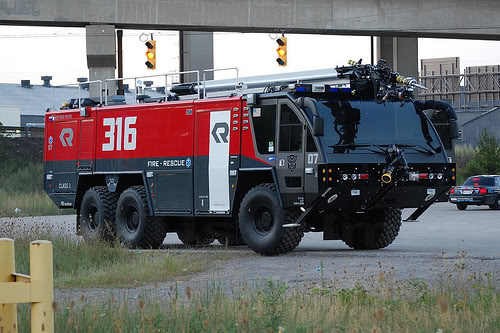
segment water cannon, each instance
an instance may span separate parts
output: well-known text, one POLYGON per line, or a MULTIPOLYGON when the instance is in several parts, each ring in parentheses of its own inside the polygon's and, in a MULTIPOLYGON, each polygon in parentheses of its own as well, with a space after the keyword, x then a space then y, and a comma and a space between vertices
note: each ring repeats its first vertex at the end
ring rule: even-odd
POLYGON ((396 99, 399 100, 408 100, 413 98, 413 88, 427 89, 418 83, 416 79, 411 77, 405 77, 394 71, 389 67, 384 59, 380 59, 376 65, 366 64, 362 64, 362 58, 358 61, 348 60, 348 66, 335 67, 339 78, 343 79, 348 78, 350 81, 350 86, 352 90, 358 98, 369 99, 374 99, 378 103, 383 103, 384 101, 396 99))

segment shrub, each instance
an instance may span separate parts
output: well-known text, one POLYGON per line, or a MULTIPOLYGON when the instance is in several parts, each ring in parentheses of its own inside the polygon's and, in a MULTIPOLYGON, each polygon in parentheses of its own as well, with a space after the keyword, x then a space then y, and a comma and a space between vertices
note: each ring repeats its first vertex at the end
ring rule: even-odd
POLYGON ((479 137, 479 143, 475 150, 474 158, 468 163, 464 171, 464 176, 468 177, 479 174, 495 174, 500 173, 500 145, 495 135, 484 128, 479 137))

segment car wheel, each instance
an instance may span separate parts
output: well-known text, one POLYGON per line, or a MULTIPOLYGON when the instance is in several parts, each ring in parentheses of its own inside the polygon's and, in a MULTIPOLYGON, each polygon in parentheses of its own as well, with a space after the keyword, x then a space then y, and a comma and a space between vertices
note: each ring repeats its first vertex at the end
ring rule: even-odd
POLYGON ((497 198, 494 204, 490 205, 489 204, 489 208, 495 210, 499 210, 500 208, 500 197, 497 197, 497 198))
POLYGON ((462 211, 467 209, 467 205, 463 203, 457 203, 456 206, 457 204, 457 209, 459 210, 463 210, 462 211))
POLYGON ((300 215, 300 210, 296 209, 283 210, 280 204, 279 197, 274 184, 262 184, 252 188, 245 196, 241 204, 239 212, 239 228, 244 242, 253 250, 258 253, 265 255, 276 255, 292 251, 300 242, 304 233, 304 226, 288 228, 284 228, 283 225, 289 223, 294 223, 300 215))
POLYGON ((165 222, 163 220, 149 216, 149 208, 144 186, 132 186, 123 192, 118 200, 116 212, 116 223, 117 235, 121 243, 127 247, 136 248, 159 248, 162 244, 166 236, 167 230, 165 222))

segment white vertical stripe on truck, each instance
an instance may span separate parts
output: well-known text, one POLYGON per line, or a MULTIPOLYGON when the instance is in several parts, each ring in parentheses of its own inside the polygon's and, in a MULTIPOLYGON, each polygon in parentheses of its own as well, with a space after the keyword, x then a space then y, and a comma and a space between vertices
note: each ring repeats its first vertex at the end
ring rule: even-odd
POLYGON ((229 192, 229 152, 230 130, 230 110, 226 111, 219 111, 211 112, 210 117, 210 130, 209 153, 209 205, 211 211, 227 211, 230 209, 229 192))

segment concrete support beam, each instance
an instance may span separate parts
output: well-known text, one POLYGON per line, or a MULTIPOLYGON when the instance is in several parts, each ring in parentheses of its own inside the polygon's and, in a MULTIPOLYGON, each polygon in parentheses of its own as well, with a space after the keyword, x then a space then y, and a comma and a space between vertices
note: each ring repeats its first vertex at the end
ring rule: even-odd
POLYGON ((162 29, 196 31, 230 31, 303 33, 392 36, 401 37, 438 37, 453 38, 500 39, 500 26, 496 24, 500 10, 500 0, 439 0, 400 1, 388 0, 311 0, 307 1, 287 0, 249 0, 227 1, 201 0, 178 1, 110 0, 91 1, 73 0, 2 0, 0 4, 0 24, 21 25, 84 26, 91 24, 111 24, 122 29, 162 29))
MULTIPOLYGON (((114 25, 88 25, 86 28, 86 37, 87 63, 89 70, 89 81, 102 80, 104 90, 104 80, 115 78, 116 58, 115 49, 116 51, 115 41, 116 41, 114 25)), ((99 97, 99 84, 89 84, 89 95, 92 97, 99 97)), ((107 96, 116 95, 116 82, 112 82, 108 86, 107 96)))
POLYGON ((376 37, 376 55, 375 60, 377 61, 381 58, 386 60, 388 64, 393 70, 398 72, 405 76, 418 78, 418 39, 412 37, 408 38, 398 37, 376 37))
MULTIPOLYGON (((180 31, 180 67, 181 71, 185 71, 200 70, 200 79, 203 80, 203 70, 208 69, 214 69, 214 51, 213 32, 186 31, 180 31)), ((192 81, 196 80, 195 75, 184 76, 184 82, 192 81)), ((206 80, 212 80, 214 76, 212 72, 208 72, 206 75, 206 80)))

